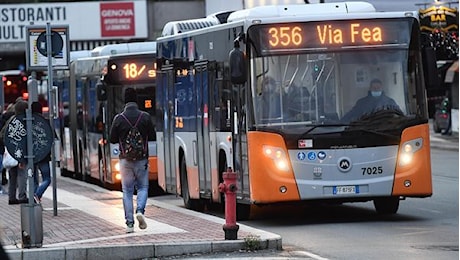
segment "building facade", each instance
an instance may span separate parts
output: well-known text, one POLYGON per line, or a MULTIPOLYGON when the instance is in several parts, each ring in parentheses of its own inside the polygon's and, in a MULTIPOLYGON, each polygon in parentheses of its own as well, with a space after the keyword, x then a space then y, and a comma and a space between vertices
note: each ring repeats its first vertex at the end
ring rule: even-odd
POLYGON ((203 17, 206 15, 204 0, 190 1, 162 1, 128 0, 121 1, 59 2, 0 4, 0 71, 10 69, 25 70, 26 36, 26 27, 32 25, 46 27, 48 22, 52 26, 69 26, 69 51, 86 50, 91 50, 96 47, 108 44, 145 41, 152 41, 158 37, 164 25, 170 21, 203 17))

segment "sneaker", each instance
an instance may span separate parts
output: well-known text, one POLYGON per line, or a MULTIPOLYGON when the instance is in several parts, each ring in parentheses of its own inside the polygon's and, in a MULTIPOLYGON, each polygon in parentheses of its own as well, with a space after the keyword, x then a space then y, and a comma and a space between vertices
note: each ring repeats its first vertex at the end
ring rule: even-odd
POLYGON ((34 201, 36 204, 40 204, 41 203, 41 199, 36 195, 34 195, 34 201))
POLYGON ((134 224, 132 223, 128 224, 127 223, 126 233, 133 233, 134 231, 134 224))
POLYGON ((136 217, 139 222, 139 228, 142 229, 146 229, 147 227, 147 223, 146 223, 144 215, 142 213, 138 212, 136 215, 136 217))

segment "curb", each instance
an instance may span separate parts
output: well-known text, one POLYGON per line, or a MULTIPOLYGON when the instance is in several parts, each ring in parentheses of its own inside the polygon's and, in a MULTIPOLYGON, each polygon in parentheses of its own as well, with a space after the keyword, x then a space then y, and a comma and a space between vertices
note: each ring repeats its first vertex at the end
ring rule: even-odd
MULTIPOLYGON (((124 245, 111 246, 79 247, 67 246, 69 247, 47 248, 21 249, 15 250, 6 250, 10 260, 29 260, 42 259, 71 260, 75 259, 82 260, 103 259, 101 260, 132 259, 154 258, 196 254, 207 254, 223 252, 233 252, 246 249, 246 244, 244 240, 235 240, 233 241, 217 241, 195 242, 166 243, 150 244, 124 245)), ((270 239, 260 240, 260 250, 269 249, 282 250, 281 237, 277 236, 270 239)))

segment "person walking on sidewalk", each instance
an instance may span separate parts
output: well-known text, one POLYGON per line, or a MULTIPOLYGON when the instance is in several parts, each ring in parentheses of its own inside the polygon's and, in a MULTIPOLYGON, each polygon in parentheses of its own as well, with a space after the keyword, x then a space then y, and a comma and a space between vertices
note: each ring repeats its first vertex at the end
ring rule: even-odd
MULTIPOLYGON (((39 162, 34 164, 34 185, 35 183, 34 199, 35 203, 39 204, 44 193, 50 184, 51 183, 50 168, 49 162, 51 161, 51 150, 46 156, 46 157, 39 162), (42 177, 42 181, 43 182, 39 183, 39 175, 38 170, 40 171, 42 177)), ((37 116, 43 117, 42 112, 42 107, 41 103, 36 101, 31 104, 32 113, 37 116)))
POLYGON ((148 171, 149 167, 148 162, 148 140, 154 140, 154 127, 150 115, 146 112, 139 110, 136 90, 132 88, 127 88, 124 95, 125 105, 124 110, 115 116, 110 131, 110 143, 119 143, 120 155, 120 168, 123 197, 123 204, 125 217, 127 228, 127 233, 134 233, 133 196, 135 189, 137 189, 137 198, 136 217, 139 223, 139 229, 146 229, 147 225, 144 215, 148 195, 149 181, 148 171), (135 136, 139 138, 134 140, 135 136))
MULTIPOLYGON (((8 187, 9 205, 13 204, 28 203, 28 200, 26 192, 27 190, 27 178, 26 169, 18 165, 8 170, 8 176, 9 178, 8 187), (18 198, 16 198, 16 190, 18 190, 18 198)), ((28 103, 22 100, 17 100, 14 106, 14 116, 10 116, 3 127, 0 132, 0 141, 4 146, 4 137, 6 129, 13 118, 18 115, 25 114, 26 110, 28 107, 28 103)))

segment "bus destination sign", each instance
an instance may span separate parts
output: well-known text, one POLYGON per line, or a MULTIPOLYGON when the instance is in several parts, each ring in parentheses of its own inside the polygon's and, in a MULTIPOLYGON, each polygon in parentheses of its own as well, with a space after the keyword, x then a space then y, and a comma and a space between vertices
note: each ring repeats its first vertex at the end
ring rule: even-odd
POLYGON ((108 64, 108 68, 106 77, 108 81, 113 84, 120 84, 132 82, 148 82, 156 79, 156 65, 155 60, 150 58, 142 59, 127 59, 118 59, 110 60, 108 64))
POLYGON ((260 43, 261 53, 281 50, 322 49, 331 49, 349 47, 372 45, 408 44, 410 35, 411 24, 408 19, 386 20, 354 20, 346 21, 342 20, 322 22, 293 23, 281 24, 266 24, 253 26, 249 31, 250 36, 256 43, 258 38, 260 43))

